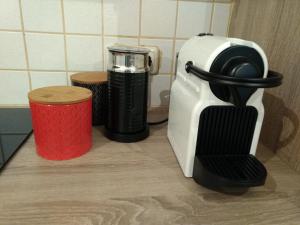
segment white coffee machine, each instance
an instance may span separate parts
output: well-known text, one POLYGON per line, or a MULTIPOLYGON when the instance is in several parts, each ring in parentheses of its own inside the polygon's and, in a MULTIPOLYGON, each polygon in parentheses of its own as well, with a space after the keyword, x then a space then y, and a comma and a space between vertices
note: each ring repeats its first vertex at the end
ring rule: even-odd
POLYGON ((256 43, 239 39, 214 36, 210 34, 200 34, 187 41, 180 50, 178 57, 176 76, 171 88, 168 130, 168 137, 185 177, 193 177, 196 182, 207 187, 215 188, 222 187, 246 187, 264 185, 267 174, 265 167, 255 157, 256 150, 264 115, 264 107, 262 103, 263 89, 281 85, 282 76, 278 73, 268 70, 268 63, 265 53, 256 43))

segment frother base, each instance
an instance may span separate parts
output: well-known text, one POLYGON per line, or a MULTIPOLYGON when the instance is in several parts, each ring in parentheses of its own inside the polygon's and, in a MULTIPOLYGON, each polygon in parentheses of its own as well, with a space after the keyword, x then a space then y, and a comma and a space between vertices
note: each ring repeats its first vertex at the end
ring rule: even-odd
POLYGON ((143 140, 149 136, 149 128, 147 125, 146 128, 144 130, 137 133, 121 133, 110 131, 110 130, 106 128, 105 131, 105 136, 110 139, 114 141, 120 142, 127 143, 135 142, 143 140))

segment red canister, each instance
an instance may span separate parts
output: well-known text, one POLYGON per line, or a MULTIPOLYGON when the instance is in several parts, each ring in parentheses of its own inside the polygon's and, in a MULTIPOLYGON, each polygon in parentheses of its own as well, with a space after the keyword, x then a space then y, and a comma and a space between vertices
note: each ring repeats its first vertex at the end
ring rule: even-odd
POLYGON ((37 153, 44 158, 52 160, 65 160, 81 156, 91 148, 92 144, 92 92, 86 88, 63 86, 54 86, 52 87, 48 87, 36 89, 32 91, 28 94, 32 116, 32 120, 37 153))

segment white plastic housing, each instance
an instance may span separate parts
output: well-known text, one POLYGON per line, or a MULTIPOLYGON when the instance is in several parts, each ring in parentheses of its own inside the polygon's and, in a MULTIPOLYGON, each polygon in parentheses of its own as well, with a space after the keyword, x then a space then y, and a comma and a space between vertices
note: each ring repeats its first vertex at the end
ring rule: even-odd
MULTIPOLYGON (((168 137, 183 172, 186 177, 191 177, 193 173, 193 167, 195 154, 199 120, 201 112, 207 107, 213 105, 232 105, 231 103, 225 102, 217 98, 210 89, 208 82, 200 79, 193 75, 186 72, 185 67, 186 62, 192 61, 194 65, 207 71, 209 71, 214 59, 224 50, 234 45, 242 45, 254 48, 261 56, 263 60, 265 69, 263 77, 267 77, 268 68, 268 64, 266 56, 264 52, 256 43, 239 39, 214 36, 196 36, 186 42, 180 50, 178 60, 176 78, 172 85, 171 90, 168 129, 168 137)), ((264 114, 264 108, 262 103, 263 89, 258 89, 248 100, 247 105, 255 107, 258 111, 258 115, 251 147, 250 154, 255 155, 264 114)))

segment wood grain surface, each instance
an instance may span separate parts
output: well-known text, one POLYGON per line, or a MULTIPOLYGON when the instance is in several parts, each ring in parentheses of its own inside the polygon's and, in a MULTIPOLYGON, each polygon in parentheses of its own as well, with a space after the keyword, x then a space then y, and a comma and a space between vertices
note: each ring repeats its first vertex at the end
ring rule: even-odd
POLYGON ((83 84, 98 84, 107 82, 107 72, 81 72, 83 73, 78 73, 71 75, 70 80, 71 78, 71 81, 83 84))
POLYGON ((265 113, 265 118, 262 130, 261 141, 264 145, 275 152, 289 165, 300 172, 300 131, 299 127, 300 113, 300 21, 300 0, 234 0, 233 13, 229 31, 230 36, 237 37, 257 42, 265 51, 267 55, 271 69, 282 73, 284 77, 283 85, 278 88, 267 90, 264 97, 265 113))
MULTIPOLYGON (((253 188, 244 193, 239 192, 223 193, 212 191, 198 185, 190 178, 184 177, 166 136, 166 125, 151 127, 151 136, 142 142, 127 144, 112 142, 102 136, 101 129, 95 128, 93 132, 94 146, 90 152, 79 158, 67 161, 48 161, 36 156, 33 137, 26 143, 10 162, 0 175, 0 225, 7 225, 135 225, 206 225, 210 224, 219 225, 240 225, 253 224, 257 225, 292 224, 299 225, 300 217, 300 175, 288 167, 273 153, 262 145, 259 146, 258 157, 266 166, 269 172, 265 186, 253 188)), ((150 120, 163 119, 162 115, 150 120)))
POLYGON ((92 92, 88 89, 80 87, 68 86, 51 86, 47 87, 39 88, 29 92, 28 97, 30 101, 43 104, 70 104, 79 103, 87 100, 92 97, 92 92))

